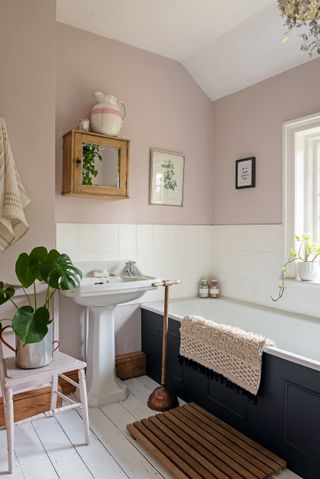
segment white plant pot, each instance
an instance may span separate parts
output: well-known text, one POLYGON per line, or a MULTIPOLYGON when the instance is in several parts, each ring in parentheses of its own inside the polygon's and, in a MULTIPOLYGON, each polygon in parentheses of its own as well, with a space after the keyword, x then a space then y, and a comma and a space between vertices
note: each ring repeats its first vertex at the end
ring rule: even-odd
POLYGON ((298 275, 301 281, 313 281, 317 278, 319 270, 319 263, 317 262, 313 262, 309 261, 307 262, 299 262, 298 265, 298 275))

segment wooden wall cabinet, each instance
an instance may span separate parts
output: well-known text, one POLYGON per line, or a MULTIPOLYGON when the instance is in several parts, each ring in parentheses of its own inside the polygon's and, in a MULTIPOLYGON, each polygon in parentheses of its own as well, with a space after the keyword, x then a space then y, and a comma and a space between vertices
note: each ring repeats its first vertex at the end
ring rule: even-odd
POLYGON ((63 136, 63 183, 62 194, 84 197, 99 198, 128 198, 129 140, 116 138, 89 132, 78 131, 72 130, 63 136))

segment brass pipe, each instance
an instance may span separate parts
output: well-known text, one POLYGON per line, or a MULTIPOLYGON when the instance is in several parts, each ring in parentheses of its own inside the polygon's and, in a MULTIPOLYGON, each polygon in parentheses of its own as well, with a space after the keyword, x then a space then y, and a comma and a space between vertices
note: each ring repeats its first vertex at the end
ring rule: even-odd
POLYGON ((156 282, 151 285, 154 287, 167 286, 176 285, 181 283, 181 280, 161 280, 163 281, 156 282))

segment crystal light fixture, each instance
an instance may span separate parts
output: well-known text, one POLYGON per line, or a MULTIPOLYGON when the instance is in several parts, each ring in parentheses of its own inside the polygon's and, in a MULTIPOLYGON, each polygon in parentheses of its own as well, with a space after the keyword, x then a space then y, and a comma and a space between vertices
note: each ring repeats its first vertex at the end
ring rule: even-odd
POLYGON ((285 20, 284 26, 288 27, 288 31, 284 39, 285 42, 288 38, 288 33, 294 28, 301 28, 302 26, 303 33, 301 34, 302 40, 301 50, 307 52, 311 55, 315 52, 320 54, 320 0, 278 0, 278 6, 285 20))

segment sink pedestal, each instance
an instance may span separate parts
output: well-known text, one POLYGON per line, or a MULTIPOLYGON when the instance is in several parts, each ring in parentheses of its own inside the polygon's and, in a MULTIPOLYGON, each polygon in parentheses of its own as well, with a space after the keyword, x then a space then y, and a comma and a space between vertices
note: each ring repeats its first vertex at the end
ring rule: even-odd
POLYGON ((87 346, 87 386, 89 407, 100 407, 115 402, 123 401, 128 396, 127 387, 116 377, 115 370, 115 312, 117 305, 127 303, 140 298, 148 291, 160 285, 161 280, 151 276, 142 275, 137 267, 135 275, 129 274, 128 267, 122 262, 116 261, 100 262, 87 262, 77 263, 77 267, 84 272, 84 276, 81 280, 79 288, 68 291, 63 291, 64 295, 77 304, 89 308, 89 314, 87 346), (107 278, 98 278, 91 274, 98 268, 114 272, 107 278))
POLYGON ((88 402, 90 407, 100 407, 111 403, 125 400, 128 395, 127 387, 116 377, 115 370, 115 306, 107 307, 93 307, 89 308, 88 342, 87 345, 87 372, 86 377, 88 396, 88 402))

